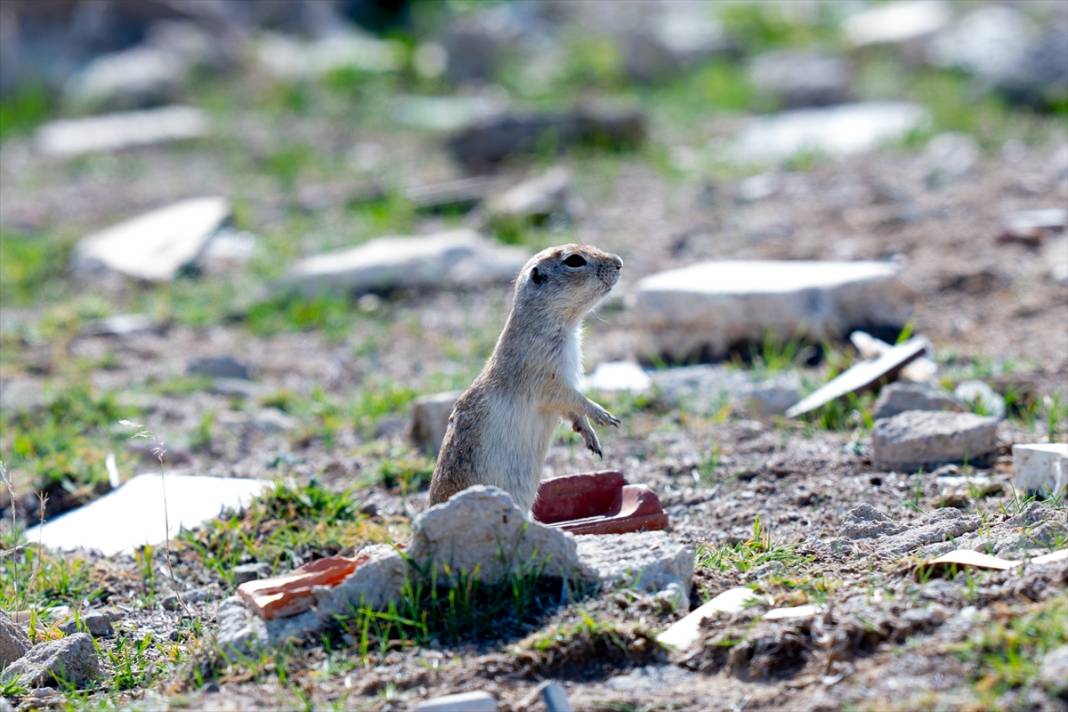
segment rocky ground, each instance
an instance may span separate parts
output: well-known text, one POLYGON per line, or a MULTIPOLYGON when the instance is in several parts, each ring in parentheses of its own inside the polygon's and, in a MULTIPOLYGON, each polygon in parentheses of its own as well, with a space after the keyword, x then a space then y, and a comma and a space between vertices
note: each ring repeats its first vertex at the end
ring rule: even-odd
MULTIPOLYGON (((1068 547, 1068 514, 1063 497, 1036 498, 1018 490, 1012 445, 1068 439, 1068 251, 1063 213, 1021 227, 1021 211, 1066 208, 1068 189, 1063 73, 1042 88, 985 74, 990 67, 946 62, 946 36, 979 20, 960 8, 946 9, 938 31, 873 46, 840 4, 815 3, 810 13, 769 5, 698 14, 725 32, 691 45, 625 24, 640 3, 610 18, 601 3, 536 3, 422 18, 395 68, 338 69, 298 79, 272 73, 258 30, 234 42, 243 49, 170 79, 163 96, 204 110, 209 129, 191 140, 73 156, 46 155, 36 128, 46 119, 161 103, 158 96, 41 97, 25 90, 5 99, 0 174, 0 455, 5 467, 0 609, 0 653, 11 663, 29 644, 57 646, 70 662, 67 679, 2 676, 0 708, 406 709, 430 697, 479 689, 495 696, 499 709, 543 709, 534 689, 542 680, 559 680, 575 709, 1065 709, 1068 705, 1068 564, 1029 565, 1005 571, 931 568, 921 562, 958 548, 1018 560, 1068 547), (428 616, 421 626, 398 614, 357 613, 320 635, 233 658, 219 648, 219 606, 242 581, 375 543, 407 543, 434 461, 409 440, 410 409, 416 397, 466 387, 489 355, 510 303, 501 266, 545 246, 575 240, 618 253, 626 265, 614 297, 586 322, 585 367, 634 358, 644 337, 638 282, 661 271, 717 259, 877 260, 896 264, 908 324, 877 334, 893 342, 902 329, 929 338, 937 371, 930 386, 948 400, 960 383, 979 380, 994 389, 994 401, 955 404, 998 419, 992 452, 914 467, 890 467, 875 449, 875 392, 848 397, 797 420, 753 403, 753 389, 774 382, 800 398, 861 358, 842 332, 821 339, 755 338, 689 373, 662 359, 647 359, 654 386, 643 393, 593 392, 624 424, 602 433, 603 462, 561 427, 549 452, 546 477, 612 467, 655 490, 671 519, 670 538, 693 549, 695 567, 687 603, 627 587, 562 595, 559 579, 529 580, 513 590, 474 585, 458 608, 418 599, 428 616), (135 474, 160 470, 170 473, 266 479, 277 485, 251 506, 130 556, 40 551, 21 530, 92 501, 135 474), (152 282, 78 266, 85 236, 153 209, 203 194, 225 197, 228 226, 172 276, 152 282), (553 129, 560 146, 528 145, 474 185, 475 199, 440 199, 440 182, 482 175, 447 140, 483 105, 569 115, 578 99, 634 107, 644 127, 636 147, 628 130, 566 145, 570 123, 553 129), (488 236, 461 272, 448 259, 420 280, 293 293, 294 265, 303 258, 393 235, 431 235, 461 227, 488 236), (736 154, 750 116, 847 101, 904 100, 924 109, 924 118, 865 147, 840 152, 834 142, 774 157, 736 154), (766 603, 707 620, 689 651, 664 649, 655 637, 687 612, 736 585, 751 587, 766 603), (814 51, 838 60, 808 95, 768 68, 777 54, 814 51), (539 188, 541 204, 509 210, 503 189, 562 167, 563 190, 539 188), (767 609, 815 605, 798 618, 764 620, 767 609), (112 318, 140 314, 129 330, 112 318)), ((1058 5, 1034 3, 986 21, 1003 28, 1033 16, 1055 30, 1068 22, 1058 5)))

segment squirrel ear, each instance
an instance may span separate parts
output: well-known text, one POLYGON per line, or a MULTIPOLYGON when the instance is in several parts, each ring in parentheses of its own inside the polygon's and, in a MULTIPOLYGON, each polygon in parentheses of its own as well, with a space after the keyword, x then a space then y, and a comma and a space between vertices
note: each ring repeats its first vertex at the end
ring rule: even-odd
POLYGON ((531 272, 531 278, 533 282, 537 285, 544 284, 548 280, 547 276, 541 273, 538 267, 534 267, 531 272))

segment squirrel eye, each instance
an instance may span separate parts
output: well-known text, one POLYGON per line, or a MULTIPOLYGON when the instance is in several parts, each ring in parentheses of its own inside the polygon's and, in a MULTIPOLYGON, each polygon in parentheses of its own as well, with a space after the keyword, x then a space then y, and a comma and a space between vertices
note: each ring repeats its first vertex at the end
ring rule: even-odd
POLYGON ((587 262, 581 255, 573 254, 564 259, 564 264, 569 267, 578 268, 585 266, 587 262))

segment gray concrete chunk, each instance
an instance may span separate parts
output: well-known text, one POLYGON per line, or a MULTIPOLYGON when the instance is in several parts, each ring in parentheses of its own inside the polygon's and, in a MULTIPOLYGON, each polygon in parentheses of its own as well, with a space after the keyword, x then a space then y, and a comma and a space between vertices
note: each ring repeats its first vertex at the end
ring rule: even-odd
POLYGON ((81 686, 95 679, 99 674, 99 660, 91 637, 85 633, 77 633, 61 639, 36 645, 22 657, 6 667, 0 677, 4 680, 16 679, 24 686, 34 688, 55 684, 59 681, 81 686))
POLYGON ((963 410, 962 404, 946 392, 927 384, 902 382, 889 384, 881 390, 873 409, 873 417, 877 420, 891 417, 906 411, 951 411, 958 412, 963 410))
POLYGON ((965 413, 918 411, 906 411, 890 418, 877 421, 873 431, 873 458, 877 467, 907 471, 953 462, 981 462, 997 447, 997 419, 965 413))

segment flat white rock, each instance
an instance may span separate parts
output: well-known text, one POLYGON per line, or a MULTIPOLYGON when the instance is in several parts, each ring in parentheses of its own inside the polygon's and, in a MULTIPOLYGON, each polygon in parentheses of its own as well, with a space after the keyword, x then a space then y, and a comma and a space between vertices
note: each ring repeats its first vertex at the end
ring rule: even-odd
POLYGON ((928 116, 926 110, 917 105, 904 102, 862 102, 819 108, 794 110, 752 120, 741 132, 728 152, 732 159, 742 162, 760 162, 787 159, 805 151, 834 156, 842 156, 867 152, 886 142, 903 136, 910 131, 921 126, 928 116))
POLYGON ((948 5, 938 0, 901 0, 876 6, 858 13, 846 19, 844 26, 846 38, 852 47, 864 47, 873 45, 906 43, 929 37, 946 26, 952 15, 948 5))
POLYGON ((604 392, 619 392, 642 393, 652 389, 652 379, 639 364, 629 361, 616 361, 599 364, 592 373, 582 378, 581 385, 582 390, 590 390, 604 392))
POLYGON ((35 134, 35 146, 40 153, 48 156, 67 157, 96 152, 105 152, 203 136, 208 131, 208 119, 201 110, 186 106, 170 106, 147 110, 51 121, 40 127, 35 134))
POLYGON ((633 301, 634 323, 639 331, 639 355, 648 358, 663 356, 678 359, 697 356, 723 356, 737 342, 762 341, 769 333, 785 341, 803 333, 816 340, 840 337, 851 327, 861 324, 899 325, 905 322, 909 309, 897 266, 883 262, 755 261, 723 261, 705 262, 652 275, 640 281, 633 301))
POLYGON ((281 35, 269 35, 259 42, 255 56, 260 67, 274 77, 285 80, 293 80, 314 78, 332 71, 351 68, 371 72, 384 72, 398 69, 402 62, 402 49, 398 43, 378 39, 372 36, 354 32, 334 34, 307 42, 303 42, 281 35))
POLYGON ((495 699, 489 693, 482 691, 474 691, 435 698, 418 703, 413 707, 414 712, 496 712, 497 707, 495 699))
POLYGON ((170 537, 176 536, 180 530, 193 528, 217 516, 225 509, 235 509, 245 506, 255 497, 272 485, 264 480, 176 475, 142 474, 136 476, 117 489, 84 506, 64 514, 25 532, 29 542, 41 541, 46 547, 62 550, 82 549, 99 551, 105 555, 128 553, 145 544, 156 545, 165 541, 164 510, 164 491, 166 496, 166 509, 170 537))
POLYGON ((1054 496, 1059 493, 1064 493, 1068 487, 1068 444, 1062 443, 1056 444, 1014 444, 1012 450, 1015 473, 1015 487, 1021 495, 1036 493, 1046 496, 1054 496))
POLYGON ((304 293, 318 293, 332 291, 360 293, 398 288, 424 288, 464 286, 508 281, 514 278, 529 256, 524 250, 499 245, 471 230, 459 229, 428 236, 395 236, 379 238, 357 247, 305 258, 292 267, 282 284, 285 288, 304 293))
POLYGON ((182 201, 123 222, 83 238, 77 245, 72 262, 74 271, 88 273, 113 271, 139 280, 159 282, 172 280, 181 268, 196 261, 204 251, 208 243, 231 214, 229 202, 222 197, 206 197, 182 201))
POLYGON ((700 638, 700 626, 702 621, 722 613, 738 613, 749 605, 765 602, 764 599, 746 587, 734 587, 718 595, 675 623, 657 637, 658 642, 667 647, 683 650, 690 648, 700 638))

